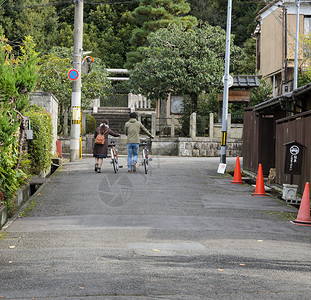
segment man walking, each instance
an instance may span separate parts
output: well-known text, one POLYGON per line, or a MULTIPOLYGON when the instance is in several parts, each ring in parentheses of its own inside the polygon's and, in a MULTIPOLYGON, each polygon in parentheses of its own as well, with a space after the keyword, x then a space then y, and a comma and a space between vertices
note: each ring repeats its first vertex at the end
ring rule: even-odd
POLYGON ((127 137, 127 141, 128 161, 128 172, 136 172, 136 164, 137 164, 140 139, 140 130, 141 130, 149 136, 149 137, 154 138, 150 132, 142 125, 142 123, 137 120, 137 116, 136 112, 132 112, 131 114, 130 112, 130 119, 125 125, 124 130, 127 137))

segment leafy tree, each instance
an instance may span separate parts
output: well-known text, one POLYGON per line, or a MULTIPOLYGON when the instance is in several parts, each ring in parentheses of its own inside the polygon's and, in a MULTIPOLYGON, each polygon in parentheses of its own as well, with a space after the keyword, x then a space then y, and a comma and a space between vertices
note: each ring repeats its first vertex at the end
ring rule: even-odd
POLYGON ((137 27, 133 32, 130 41, 134 49, 135 50, 127 54, 127 62, 126 67, 132 68, 135 63, 141 60, 142 57, 137 49, 140 47, 148 45, 148 40, 147 38, 149 34, 161 28, 165 28, 172 24, 179 25, 189 29, 197 25, 197 21, 195 17, 187 15, 190 10, 190 5, 184 0, 142 0, 139 5, 132 13, 132 14, 136 21, 137 27))
POLYGON ((303 59, 299 61, 299 66, 298 83, 298 87, 303 86, 311 82, 311 34, 306 34, 308 35, 301 35, 299 39, 299 47, 301 54, 300 52, 300 57, 303 57, 303 59))
MULTIPOLYGON (((14 45, 20 43, 25 34, 33 36, 37 46, 36 50, 45 56, 52 47, 65 47, 69 48, 73 46, 74 28, 74 18, 75 6, 73 1, 67 0, 63 1, 37 0, 6 0, 0 7, 0 24, 9 40, 14 41, 14 45)), ((96 1, 93 2, 87 1, 84 6, 84 21, 83 46, 86 51, 93 51, 93 56, 102 59, 107 67, 112 68, 122 68, 126 60, 126 52, 130 51, 130 46, 129 41, 132 30, 136 27, 134 23, 134 19, 130 12, 138 6, 138 2, 132 2, 121 4, 117 1, 110 5, 100 4, 96 1)))
POLYGON ((23 38, 26 36, 32 36, 36 45, 36 50, 39 52, 46 51, 50 46, 54 44, 58 26, 58 19, 54 6, 48 5, 50 0, 7 0, 0 8, 0 26, 2 26, 4 30, 4 34, 8 37, 9 40, 14 41, 14 43, 21 43, 23 38))
POLYGON ((120 7, 112 5, 98 5, 95 10, 90 10, 88 14, 86 14, 84 32, 84 48, 93 51, 92 55, 100 58, 108 68, 122 68, 126 59, 126 54, 130 49, 129 39, 132 31, 135 26, 133 17, 124 6, 122 11, 120 7))
MULTIPOLYGON (((265 6, 264 1, 254 1, 236 0, 232 0, 232 18, 231 23, 232 29, 232 33, 235 37, 235 41, 236 45, 242 47, 245 41, 250 37, 254 30, 256 25, 254 20, 258 11, 265 6)), ((224 29, 226 28, 227 18, 227 14, 228 0, 188 0, 191 6, 191 9, 190 13, 198 19, 203 21, 207 21, 210 25, 215 26, 219 26, 224 29)))
MULTIPOLYGON (((173 25, 168 28, 162 29, 150 34, 148 39, 150 46, 143 48, 141 52, 144 57, 142 62, 136 64, 134 69, 130 74, 130 82, 135 92, 143 94, 147 96, 151 99, 166 99, 169 93, 180 95, 189 95, 191 102, 191 112, 197 111, 198 107, 198 96, 204 91, 209 92, 220 87, 224 71, 225 43, 226 36, 224 31, 219 27, 214 27, 207 24, 202 24, 201 26, 187 31, 183 26, 173 25)), ((232 71, 234 72, 244 58, 243 53, 240 48, 232 45, 232 71)))
POLYGON ((45 55, 41 57, 38 63, 40 67, 39 78, 36 87, 37 90, 42 90, 46 92, 49 92, 55 95, 59 102, 60 113, 62 113, 69 110, 71 103, 72 82, 68 79, 67 74, 72 67, 71 59, 68 58, 70 52, 69 49, 63 48, 58 48, 52 50, 50 54, 45 55), (64 50, 68 50, 68 53, 64 53, 64 50), (54 53, 58 50, 57 49, 61 52, 58 53, 54 53))
POLYGON ((272 88, 269 84, 265 78, 263 78, 259 80, 259 87, 252 89, 250 101, 249 105, 252 106, 254 106, 267 100, 272 96, 272 88))
MULTIPOLYGON (((40 69, 38 81, 36 87, 37 90, 42 90, 53 93, 59 102, 60 117, 69 112, 71 105, 72 82, 67 77, 68 72, 72 67, 72 49, 56 47, 51 49, 50 53, 40 58, 39 63, 40 69)), ((81 100, 83 108, 89 108, 90 104, 92 100, 101 96, 103 89, 110 87, 110 83, 107 78, 108 74, 105 67, 102 64, 100 59, 95 59, 92 71, 86 75, 82 74, 82 81, 81 100)))
POLYGON ((256 67, 256 42, 253 38, 249 38, 244 42, 243 46, 243 50, 245 54, 246 55, 244 60, 240 63, 239 69, 237 74, 243 74, 247 75, 256 74, 257 70, 256 67))

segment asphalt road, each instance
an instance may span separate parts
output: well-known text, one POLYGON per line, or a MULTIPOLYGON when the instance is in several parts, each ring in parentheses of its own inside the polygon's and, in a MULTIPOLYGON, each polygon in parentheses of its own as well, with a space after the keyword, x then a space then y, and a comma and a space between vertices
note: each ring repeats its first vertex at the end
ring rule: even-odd
MULTIPOLYGON (((230 184, 231 177, 216 173, 220 158, 196 158, 154 157, 150 172, 145 176, 142 167, 138 167, 137 173, 128 173, 126 168, 120 169, 119 174, 114 174, 112 166, 105 160, 102 174, 95 174, 93 158, 87 158, 63 165, 37 192, 23 208, 20 214, 10 221, 0 233, 0 299, 114 299, 305 299, 311 299, 311 227, 293 225, 288 221, 296 218, 298 210, 274 196, 253 198, 254 186, 230 184)), ((235 158, 228 158, 228 169, 234 170, 235 158)), ((121 164, 126 165, 125 158, 121 158, 121 164)))

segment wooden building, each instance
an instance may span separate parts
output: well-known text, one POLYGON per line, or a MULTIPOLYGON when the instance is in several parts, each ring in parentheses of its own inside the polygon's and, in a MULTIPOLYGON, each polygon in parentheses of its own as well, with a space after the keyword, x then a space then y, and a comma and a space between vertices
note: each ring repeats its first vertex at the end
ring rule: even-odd
POLYGON ((293 176, 293 183, 299 186, 298 191, 302 192, 306 182, 310 182, 311 178, 311 83, 290 93, 270 99, 251 108, 247 108, 244 113, 243 144, 243 169, 256 173, 260 162, 262 164, 264 176, 268 176, 270 168, 276 168, 276 184, 292 183, 289 175, 284 172, 285 168, 286 144, 290 142, 295 141, 304 146, 301 174, 293 176))
MULTIPOLYGON (((256 19, 257 25, 254 35, 257 42, 257 68, 262 76, 266 77, 273 88, 273 97, 289 92, 293 90, 295 48, 296 28, 296 16, 297 12, 295 0, 275 0, 269 2, 258 14, 256 19)), ((311 8, 310 1, 300 0, 299 31, 300 35, 307 35, 311 33, 311 8)), ((300 45, 298 58, 300 67, 307 67, 305 53, 300 45)))

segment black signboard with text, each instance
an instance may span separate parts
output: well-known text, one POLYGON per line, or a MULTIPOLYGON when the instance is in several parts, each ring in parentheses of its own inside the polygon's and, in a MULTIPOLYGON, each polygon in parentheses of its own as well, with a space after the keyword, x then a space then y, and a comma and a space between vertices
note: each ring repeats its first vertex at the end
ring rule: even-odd
POLYGON ((286 146, 285 167, 284 173, 286 174, 297 175, 301 175, 302 164, 303 158, 303 145, 295 141, 294 141, 287 143, 283 145, 286 146))

